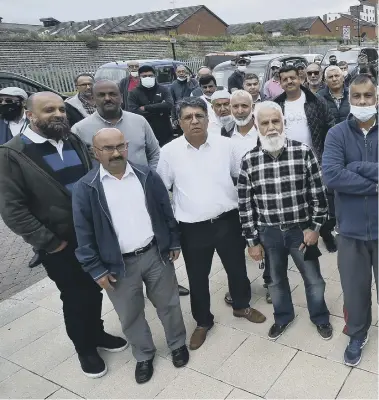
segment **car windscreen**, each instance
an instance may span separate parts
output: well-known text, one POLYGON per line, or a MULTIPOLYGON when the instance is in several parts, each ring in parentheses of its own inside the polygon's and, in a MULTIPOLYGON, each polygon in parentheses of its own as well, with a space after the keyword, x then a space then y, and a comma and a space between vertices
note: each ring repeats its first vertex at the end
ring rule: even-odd
POLYGON ((329 65, 329 57, 333 55, 335 55, 337 59, 337 62, 344 61, 348 63, 349 64, 356 64, 360 51, 361 50, 357 49, 355 50, 341 51, 333 50, 329 50, 326 54, 322 62, 322 65, 325 66, 329 65))
MULTIPOLYGON (((230 65, 224 66, 216 66, 213 71, 213 75, 215 76, 218 86, 223 86, 227 88, 228 86, 228 79, 232 74, 235 70, 235 66, 230 65)), ((262 84, 264 78, 267 65, 269 61, 265 60, 263 61, 254 61, 249 65, 248 65, 246 70, 246 74, 253 73, 257 75, 262 84)))
POLYGON ((95 80, 100 80, 104 79, 113 81, 117 83, 119 83, 122 79, 126 77, 128 73, 126 69, 118 68, 111 68, 106 67, 102 68, 99 68, 96 72, 95 76, 95 80))

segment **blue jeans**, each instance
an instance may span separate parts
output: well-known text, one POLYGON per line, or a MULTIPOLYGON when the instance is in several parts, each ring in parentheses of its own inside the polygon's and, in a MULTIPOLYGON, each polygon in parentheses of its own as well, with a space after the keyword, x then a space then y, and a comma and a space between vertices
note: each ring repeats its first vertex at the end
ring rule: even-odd
POLYGON ((324 299, 325 286, 325 282, 321 275, 319 260, 304 261, 304 255, 299 249, 304 237, 302 229, 297 225, 293 225, 291 229, 285 230, 281 230, 279 226, 271 227, 258 227, 260 240, 269 261, 271 277, 272 281, 269 285, 269 291, 271 296, 274 309, 274 316, 276 324, 283 325, 289 323, 295 317, 287 271, 288 267, 288 257, 291 255, 304 281, 307 303, 311 321, 316 325, 329 323, 329 312, 324 299))

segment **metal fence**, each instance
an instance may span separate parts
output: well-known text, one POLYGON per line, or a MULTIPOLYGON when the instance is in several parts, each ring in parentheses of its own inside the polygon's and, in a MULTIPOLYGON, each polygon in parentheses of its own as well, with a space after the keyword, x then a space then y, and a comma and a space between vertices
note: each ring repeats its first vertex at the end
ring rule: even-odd
MULTIPOLYGON (((74 83, 74 80, 77 75, 81 73, 90 73, 94 75, 96 71, 101 64, 97 65, 93 64, 66 64, 68 65, 58 67, 53 65, 49 65, 33 69, 33 67, 23 68, 15 68, 11 70, 52 88, 62 93, 70 93, 76 90, 74 83)), ((203 65, 205 59, 197 58, 193 58, 186 60, 181 60, 179 61, 186 65, 195 73, 199 67, 203 65)))

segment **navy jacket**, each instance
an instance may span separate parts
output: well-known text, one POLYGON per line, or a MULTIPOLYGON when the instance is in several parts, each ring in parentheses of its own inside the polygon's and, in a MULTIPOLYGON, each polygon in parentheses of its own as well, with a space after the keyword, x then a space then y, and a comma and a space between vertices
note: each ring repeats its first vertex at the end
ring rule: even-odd
POLYGON ((322 161, 322 165, 324 181, 327 187, 335 190, 335 206, 338 232, 344 236, 365 241, 378 239, 378 194, 377 190, 378 178, 378 127, 377 123, 368 133, 366 138, 351 114, 348 119, 332 128, 327 134, 322 161))
POLYGON ((325 89, 318 91, 317 95, 324 98, 327 103, 330 110, 333 115, 336 124, 340 123, 347 119, 347 118, 350 113, 349 90, 348 88, 344 87, 344 91, 342 100, 339 109, 337 106, 331 95, 328 87, 323 88, 325 89))
MULTIPOLYGON (((116 234, 113 226, 102 183, 100 181, 100 167, 93 169, 75 184, 73 191, 73 214, 78 246, 76 250, 76 255, 84 270, 90 274, 96 280, 109 273, 117 275, 123 274, 125 270, 123 259, 116 234)), ((173 214, 167 191, 159 175, 147 167, 130 164, 141 183, 145 192, 146 204, 151 220, 154 234, 161 257, 163 261, 168 260, 168 254, 170 250, 180 249, 180 243, 178 226, 173 214)))

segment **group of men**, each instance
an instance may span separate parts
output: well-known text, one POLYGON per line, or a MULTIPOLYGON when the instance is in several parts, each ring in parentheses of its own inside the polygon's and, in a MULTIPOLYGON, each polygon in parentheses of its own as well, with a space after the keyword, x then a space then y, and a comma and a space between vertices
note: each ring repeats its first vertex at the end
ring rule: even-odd
POLYGON ((263 323, 267 317, 250 306, 251 288, 247 273, 245 253, 261 264, 267 301, 273 305, 274 321, 268 332, 268 339, 274 340, 281 336, 295 318, 287 272, 289 255, 293 259, 304 281, 310 319, 321 338, 327 340, 334 335, 324 294, 325 282, 320 271, 318 240, 321 235, 329 252, 337 251, 333 230, 338 231, 338 265, 344 297, 345 333, 351 337, 344 354, 345 364, 355 366, 360 362, 371 321, 371 290, 372 270, 377 284, 378 256, 378 157, 377 88, 368 74, 358 74, 346 92, 342 70, 332 65, 325 71, 326 87, 315 94, 318 64, 310 64, 305 71, 308 85, 303 85, 299 67, 276 65, 275 78, 281 86, 272 101, 261 98, 259 78, 241 68, 242 88, 233 86, 231 91, 218 87, 215 79, 205 67, 198 71, 198 82, 191 79, 184 68, 177 68, 178 82, 168 89, 158 85, 153 67, 132 62, 130 76, 119 85, 107 80, 95 82, 89 74, 76 77, 78 95, 64 102, 57 94, 42 92, 29 96, 18 87, 0 90, 0 169, 0 213, 5 223, 34 248, 47 272, 60 291, 67 333, 75 346, 83 373, 92 378, 102 377, 108 369, 97 350, 122 351, 130 344, 136 361, 135 378, 138 383, 145 383, 152 378, 155 347, 145 315, 144 287, 163 325, 174 367, 183 367, 190 361, 179 295, 189 291, 177 285, 174 264, 182 251, 187 271, 192 314, 197 324, 189 340, 190 351, 202 346, 214 324, 209 291, 209 278, 214 252, 218 253, 227 274, 229 291, 224 297, 234 316, 252 323, 263 323), (126 340, 105 333, 101 317, 102 289, 106 290, 119 317, 126 340), (172 118, 184 134, 172 141, 172 118))

